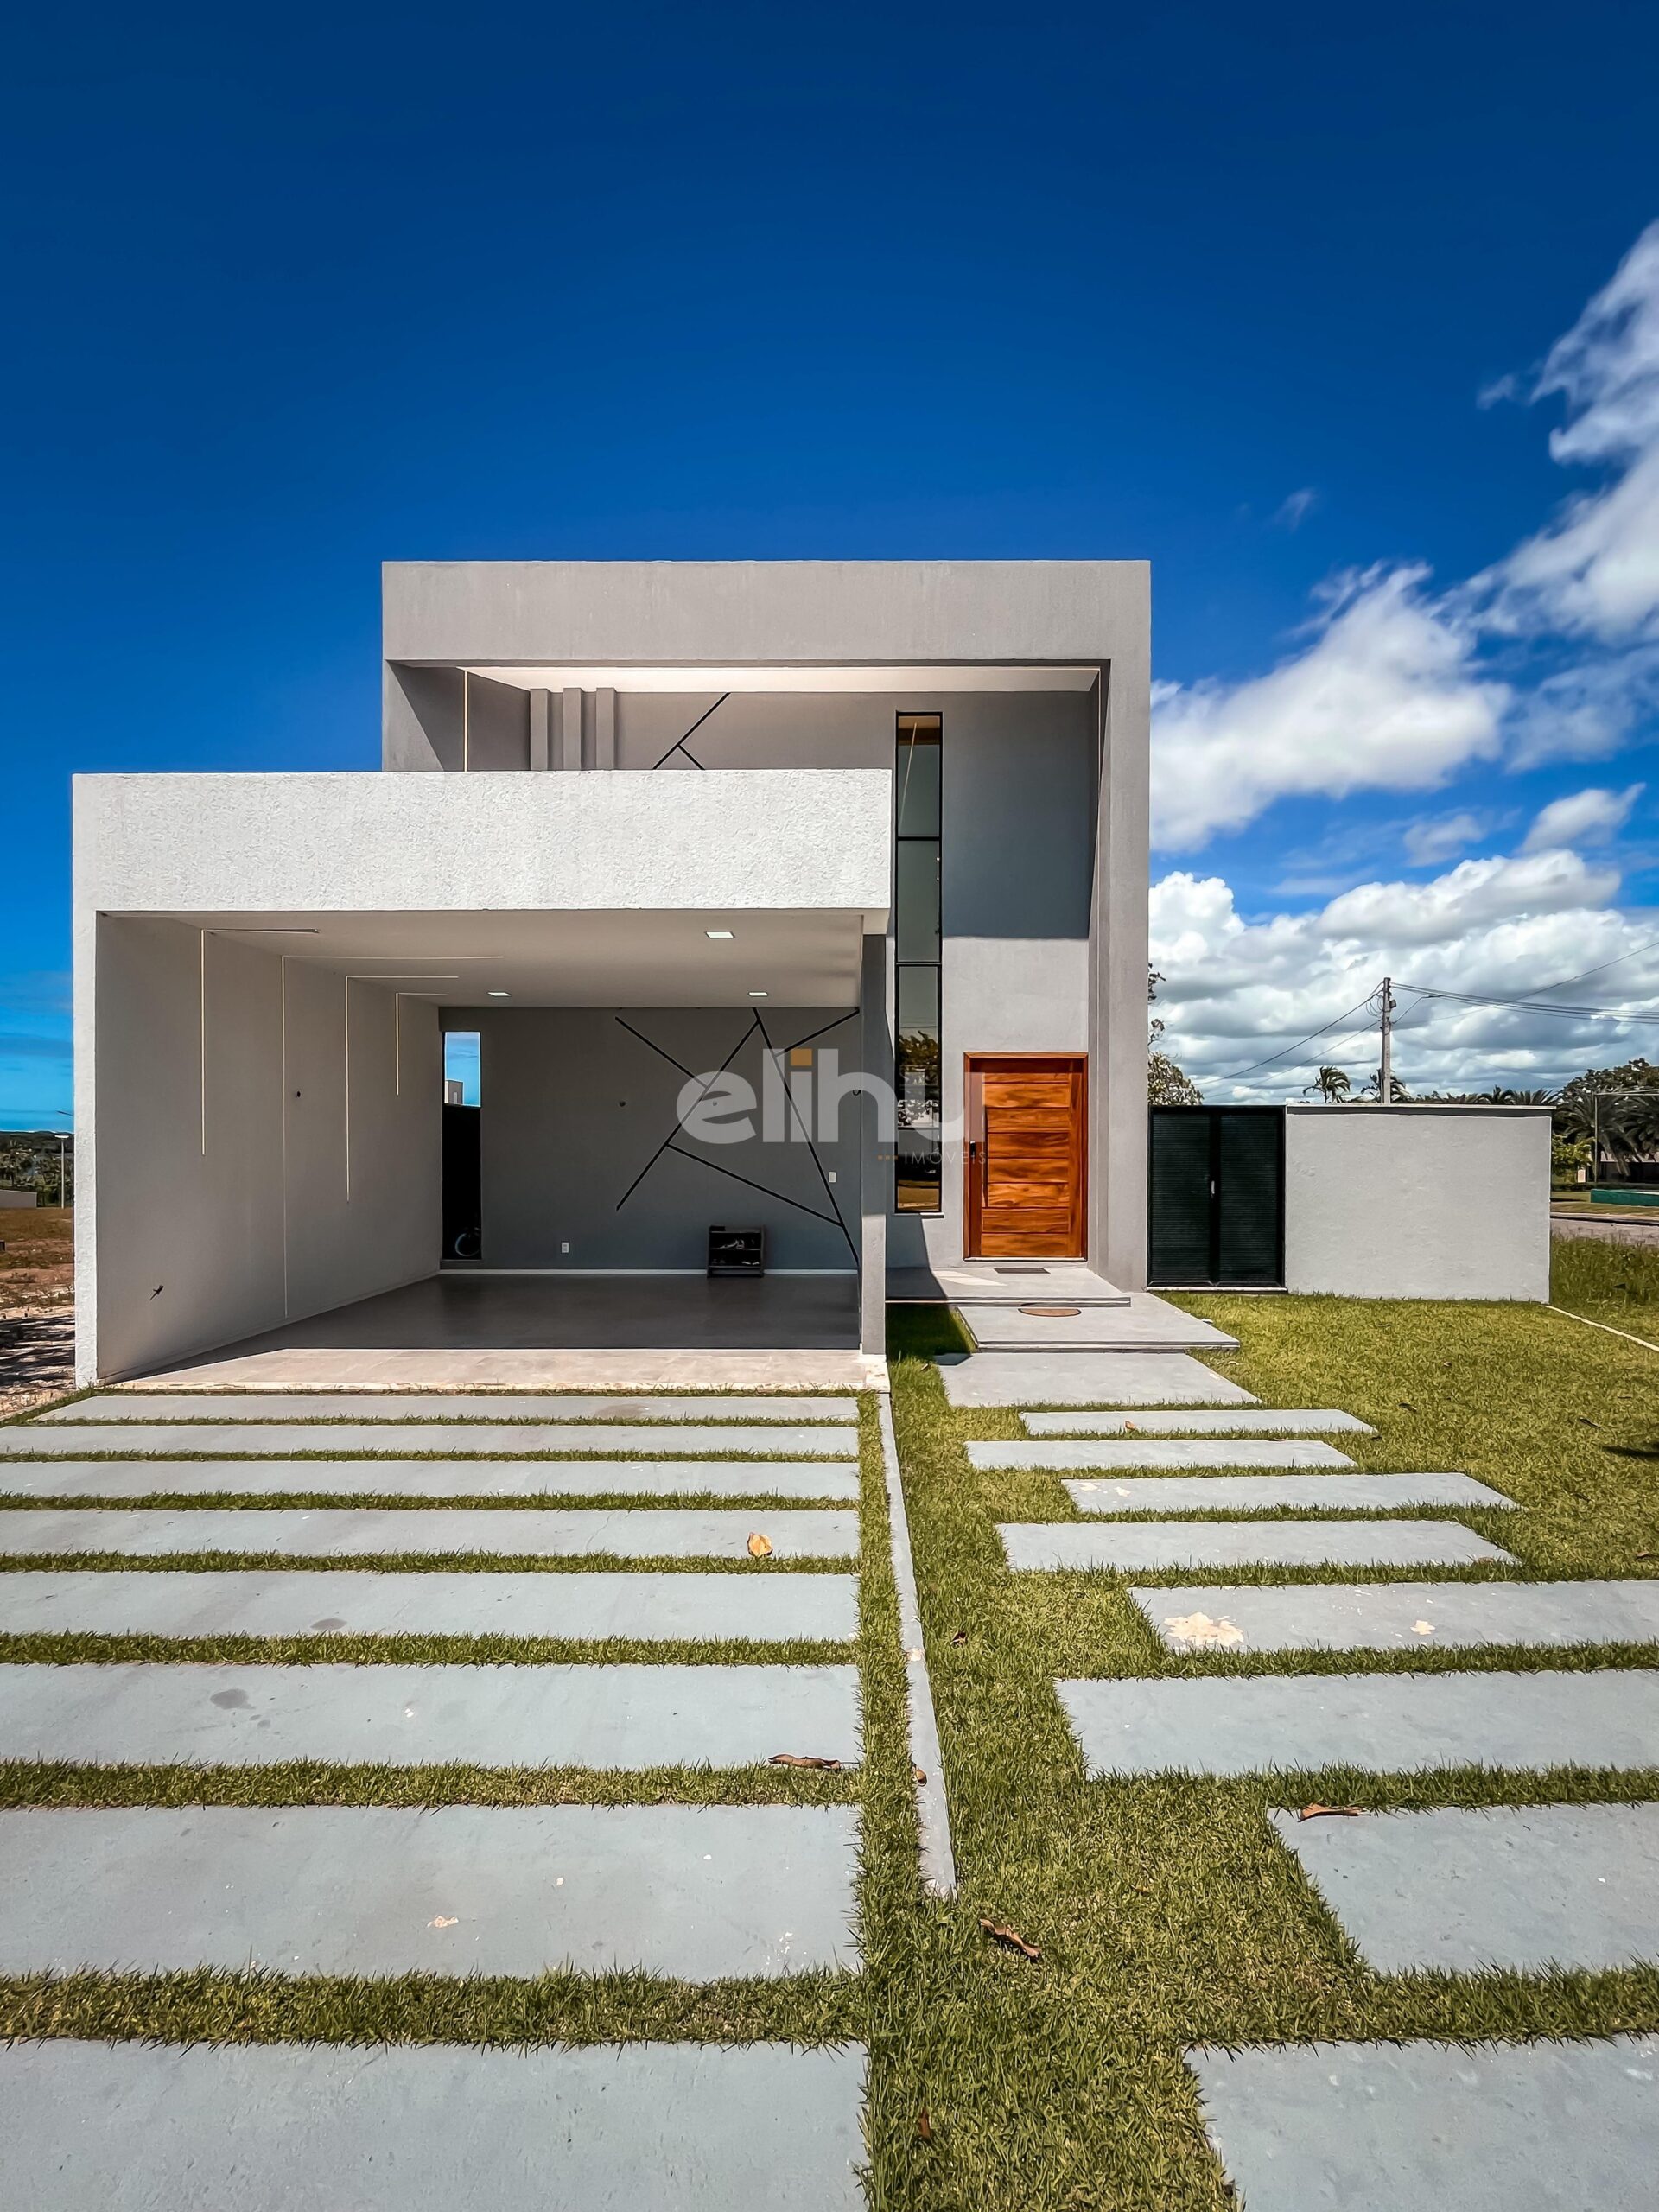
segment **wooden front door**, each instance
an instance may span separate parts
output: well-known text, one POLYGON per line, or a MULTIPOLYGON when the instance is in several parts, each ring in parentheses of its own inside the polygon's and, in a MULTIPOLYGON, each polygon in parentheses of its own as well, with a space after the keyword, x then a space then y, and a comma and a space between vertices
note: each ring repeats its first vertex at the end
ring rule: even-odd
POLYGON ((1081 1054, 967 1054, 964 1084, 968 1145, 964 1214, 964 1255, 969 1257, 1079 1258, 1085 1253, 1087 1058, 1081 1054))

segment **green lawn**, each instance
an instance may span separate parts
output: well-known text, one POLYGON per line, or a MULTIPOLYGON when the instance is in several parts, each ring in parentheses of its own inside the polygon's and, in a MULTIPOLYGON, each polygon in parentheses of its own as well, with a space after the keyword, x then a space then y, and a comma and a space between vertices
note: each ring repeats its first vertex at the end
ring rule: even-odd
POLYGON ((1649 1245, 1576 1236, 1555 1240, 1552 1245, 1551 1296, 1555 1304, 1596 1321, 1629 1331, 1659 1343, 1659 1237, 1649 1245))
MULTIPOLYGON (((1013 1415, 950 1414, 931 1364, 894 1361, 895 1407, 963 1885, 957 1906, 921 1923, 913 1986, 926 1999, 887 2060, 890 2108, 927 2107, 933 2140, 899 2137, 882 2148, 894 2206, 1007 2211, 1219 2212, 1227 2201, 1179 2054, 1195 2041, 1659 2030, 1659 1974, 1379 1980, 1362 1967, 1266 1824, 1267 1806, 1312 1801, 1392 1804, 1654 1796, 1659 1775, 1385 1778, 1342 1772, 1239 1783, 1087 1783, 1051 1686, 1062 1675, 1257 1672, 1286 1662, 1165 1655, 1113 1576, 1011 1576, 994 1533, 999 1519, 1074 1518, 1057 1477, 970 1471, 959 1446, 963 1436, 1020 1433, 1013 1415), (1034 1964, 986 1942, 980 1915, 1011 1923, 1043 1951, 1034 1964)), ((1659 1548, 1659 1365, 1653 1356, 1541 1309, 1219 1297, 1185 1301, 1241 1337, 1243 1351, 1213 1361, 1272 1403, 1345 1406, 1377 1425, 1353 1455, 1375 1469, 1463 1468, 1522 1500, 1525 1511, 1464 1516, 1516 1551, 1529 1575, 1652 1574, 1637 1553, 1659 1548)), ((1646 1649, 1592 1655, 1580 1663, 1659 1662, 1646 1649)), ((1400 1662, 1348 1655, 1322 1662, 1344 1670, 1400 1662)), ((895 1349, 914 1340, 915 1321, 898 1315, 895 1349)), ((1534 1651, 1503 1663, 1548 1663, 1534 1651)))

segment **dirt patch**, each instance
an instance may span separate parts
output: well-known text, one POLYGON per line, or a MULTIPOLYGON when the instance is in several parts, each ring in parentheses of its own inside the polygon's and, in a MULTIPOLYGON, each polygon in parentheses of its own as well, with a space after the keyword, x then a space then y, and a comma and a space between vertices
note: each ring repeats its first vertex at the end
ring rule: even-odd
POLYGON ((73 1388, 73 1209, 0 1209, 0 1414, 15 1414, 73 1388))

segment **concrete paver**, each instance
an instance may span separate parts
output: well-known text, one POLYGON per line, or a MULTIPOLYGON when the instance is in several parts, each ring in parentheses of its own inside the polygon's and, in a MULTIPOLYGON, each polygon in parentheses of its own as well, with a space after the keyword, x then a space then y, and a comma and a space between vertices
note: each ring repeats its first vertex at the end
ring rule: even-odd
POLYGON ((409 1972, 530 1977, 547 1971, 642 1971, 696 1981, 857 1967, 853 1927, 859 1816, 852 1806, 455 1807, 419 1810, 382 1807, 67 1808, 0 1812, 0 1974, 256 1968, 285 1974, 395 1975, 409 1972))
POLYGON ((1251 1394, 1195 1358, 1180 1352, 981 1352, 958 1359, 941 1359, 938 1363, 945 1401, 953 1408, 1100 1406, 1255 1405, 1251 1394))
POLYGON ((1375 1429, 1355 1416, 1335 1409, 1275 1409, 1242 1405, 1231 1410, 1200 1407, 1168 1410, 1025 1413, 1021 1423, 1032 1437, 1141 1434, 1147 1436, 1212 1435, 1241 1437, 1348 1433, 1371 1435, 1375 1429))
POLYGON ((646 1421, 856 1422, 858 1408, 855 1399, 776 1396, 467 1393, 388 1392, 101 1393, 39 1416, 52 1423, 208 1421, 646 1421))
POLYGON ((1129 1595, 1166 1644, 1176 1650, 1211 1648, 1263 1652, 1308 1649, 1395 1649, 1505 1644, 1536 1646, 1659 1642, 1659 1579, 1648 1580, 1519 1583, 1418 1582, 1354 1585, 1304 1584, 1281 1587, 1197 1586, 1131 1591, 1129 1595))
POLYGON ((855 1499, 859 1491, 856 1462, 655 1460, 372 1459, 144 1459, 0 1461, 0 1497, 129 1498, 163 1495, 275 1496, 304 1494, 390 1496, 439 1499, 459 1497, 617 1496, 775 1497, 793 1499, 855 1499))
POLYGON ((522 2050, 459 2045, 246 2044, 172 2046, 60 2039, 14 2044, 0 2050, 0 2139, 6 2143, 8 2193, 30 2212, 861 2212, 863 2050, 652 2044, 522 2050))
POLYGON ((0 1573, 0 1634, 150 1635, 175 1637, 430 1635, 659 1641, 849 1641, 857 1633, 857 1578, 852 1574, 767 1575, 677 1572, 378 1573, 366 1570, 150 1572, 137 1568, 115 1572, 37 1570, 0 1573))
POLYGON ((399 1456, 490 1454, 524 1457, 543 1452, 631 1453, 697 1457, 741 1453, 766 1457, 846 1459, 851 1440, 845 1426, 785 1424, 721 1425, 490 1422, 450 1423, 276 1423, 193 1421, 186 1423, 26 1424, 0 1428, 0 1453, 9 1458, 112 1453, 168 1457, 185 1455, 293 1457, 302 1453, 399 1456))
POLYGON ((1564 1766, 1630 1770, 1652 1765, 1659 1739, 1659 1671, 1611 1669, 1579 1672, 1492 1672, 1060 1681, 1056 1687, 1092 1776, 1184 1771, 1221 1776, 1346 1766, 1373 1772, 1406 1774, 1465 1765, 1525 1772, 1564 1766))
POLYGON ((1659 1958, 1659 1803, 1443 1808, 1305 1822, 1286 1810, 1270 1815, 1278 1833, 1369 1964, 1378 1972, 1510 1970, 1537 1974, 1555 1967, 1603 1972, 1659 1958))
POLYGON ((503 1557, 601 1555, 747 1559, 750 1535, 765 1535, 777 1559, 855 1558, 858 1548, 858 1520, 853 1512, 760 1507, 743 1510, 618 1509, 232 1508, 14 1510, 0 1513, 0 1556, 111 1554, 139 1558, 216 1553, 328 1558, 484 1553, 503 1557))
POLYGON ((1168 1514, 1246 1512, 1288 1508, 1334 1512, 1378 1511, 1422 1506, 1507 1508, 1515 1502, 1466 1475, 1452 1472, 1375 1474, 1337 1471, 1332 1473, 1071 1479, 1062 1484, 1078 1510, 1095 1516, 1159 1510, 1168 1514))
POLYGON ((1653 2147, 1659 2136, 1659 2037, 1634 2036, 1582 2042, 1486 2045, 1338 2044, 1189 2052, 1211 2141, 1247 2212, 1402 2212, 1402 2208, 1456 2207, 1456 2212, 1648 2212, 1654 2201, 1653 2147))
POLYGON ((1029 1442, 969 1442, 964 1447, 970 1465, 982 1471, 1061 1471, 1093 1469, 1237 1470, 1351 1469, 1356 1463, 1333 1447, 1315 1440, 1262 1439, 1168 1440, 1108 1438, 1096 1440, 1046 1440, 1029 1442))
POLYGON ((1010 1567, 1019 1571, 1075 1571, 1157 1572, 1169 1569, 1253 1566, 1458 1566, 1487 1562, 1515 1564, 1510 1554, 1461 1524, 1454 1522, 1335 1518, 1318 1521, 1236 1522, 1003 1524, 998 1529, 1010 1567))
POLYGON ((855 1667, 579 1665, 248 1665, 189 1663, 0 1665, 0 1758, 92 1764, 181 1764, 256 1767, 296 1761, 418 1766, 458 1764, 498 1768, 580 1766, 606 1770, 671 1766, 742 1767, 789 1751, 858 1762, 858 1675, 855 1667))

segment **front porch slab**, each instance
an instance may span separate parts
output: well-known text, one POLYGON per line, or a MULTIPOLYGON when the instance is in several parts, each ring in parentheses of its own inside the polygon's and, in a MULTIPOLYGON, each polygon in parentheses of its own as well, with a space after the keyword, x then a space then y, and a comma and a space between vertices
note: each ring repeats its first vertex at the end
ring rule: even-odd
POLYGON ((407 1766, 459 1764, 505 1769, 570 1766, 605 1770, 760 1764, 780 1751, 832 1758, 850 1767, 860 1760, 858 1675, 856 1667, 579 1665, 289 1666, 115 1663, 0 1666, 0 1758, 104 1764, 275 1765, 292 1761, 407 1766))
POLYGON ((859 1816, 854 1807, 454 1807, 416 1810, 378 1807, 77 1808, 0 1812, 0 1974, 165 1973, 207 1967, 297 1975, 602 1974, 633 1970, 696 1981, 858 1967, 853 1927, 859 1816))
POLYGON ((40 2212, 265 2212, 273 2208, 352 2206, 353 2212, 445 2212, 486 2204, 494 2212, 861 2212, 864 2051, 759 2044, 734 2048, 657 2044, 519 2050, 462 2045, 241 2044, 185 2046, 60 2039, 13 2044, 0 2052, 0 2126, 15 2202, 40 2212))
POLYGON ((15 1510, 0 1513, 0 1555, 108 1554, 132 1557, 184 1556, 215 1554, 332 1558, 461 1554, 515 1557, 726 1558, 747 1561, 750 1535, 764 1534, 779 1560, 857 1557, 858 1519, 854 1512, 757 1507, 747 1510, 619 1509, 200 1509, 15 1510))

